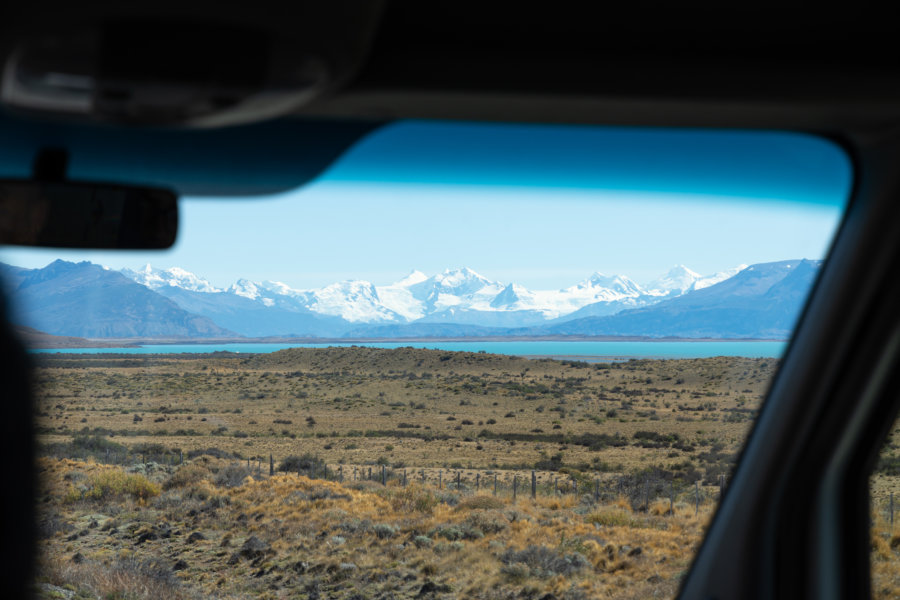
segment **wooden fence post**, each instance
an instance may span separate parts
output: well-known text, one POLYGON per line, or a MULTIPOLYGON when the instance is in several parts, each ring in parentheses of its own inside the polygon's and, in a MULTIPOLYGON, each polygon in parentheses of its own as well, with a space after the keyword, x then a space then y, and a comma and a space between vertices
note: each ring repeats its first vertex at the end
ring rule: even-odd
POLYGON ((381 474, 382 485, 386 485, 386 466, 382 464, 382 476, 381 474))
POLYGON ((534 470, 532 470, 531 475, 531 495, 532 499, 536 499, 536 474, 534 470))
POLYGON ((439 470, 439 489, 442 489, 442 470, 439 470))
POLYGON ((696 497, 695 516, 697 516, 699 512, 700 498, 699 484, 699 480, 695 482, 695 493, 696 497))
POLYGON ((494 473, 494 477, 493 494, 495 497, 497 494, 497 484, 498 478, 496 473, 494 473))
POLYGON ((270 452, 270 465, 269 474, 270 476, 274 476, 274 461, 273 456, 270 452))
POLYGON ((669 512, 670 516, 674 516, 674 482, 670 482, 670 508, 669 512))
POLYGON ((599 478, 595 480, 595 491, 594 496, 595 502, 599 502, 600 494, 600 483, 599 478))
POLYGON ((476 473, 476 492, 479 491, 480 491, 480 473, 476 473))
POLYGON ((461 488, 461 471, 458 471, 457 473, 456 484, 456 488, 458 492, 461 488))

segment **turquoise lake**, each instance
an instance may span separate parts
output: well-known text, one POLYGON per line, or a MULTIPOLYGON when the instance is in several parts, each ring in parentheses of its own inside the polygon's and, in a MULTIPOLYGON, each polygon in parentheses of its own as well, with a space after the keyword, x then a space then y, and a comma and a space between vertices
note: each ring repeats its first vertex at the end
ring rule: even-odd
POLYGON ((786 348, 788 342, 770 341, 519 341, 504 341, 369 342, 365 343, 272 343, 182 344, 148 345, 131 348, 81 348, 32 350, 39 353, 104 353, 127 354, 190 353, 207 353, 221 351, 240 353, 267 353, 294 347, 313 348, 361 346, 366 347, 391 348, 409 347, 457 351, 480 352, 522 356, 531 358, 547 357, 589 361, 626 360, 630 358, 703 358, 717 356, 734 356, 758 358, 779 358, 786 348))

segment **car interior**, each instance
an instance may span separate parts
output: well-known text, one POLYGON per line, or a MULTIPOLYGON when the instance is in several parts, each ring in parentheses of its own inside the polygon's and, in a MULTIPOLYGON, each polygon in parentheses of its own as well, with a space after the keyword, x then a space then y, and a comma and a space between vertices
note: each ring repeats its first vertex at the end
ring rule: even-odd
MULTIPOLYGON (((75 247, 145 248, 171 245, 174 228, 173 198, 266 195, 297 188, 320 176, 357 142, 388 124, 408 120, 795 132, 821 137, 841 147, 853 163, 853 184, 846 212, 704 541, 681 584, 679 598, 865 598, 871 596, 868 479, 897 414, 900 385, 900 209, 900 55, 895 50, 897 23, 864 5, 791 6, 781 3, 647 2, 613 5, 382 1, 282 2, 62 2, 42 0, 3 7, 0 22, 0 177, 6 190, 39 185, 47 199, 70 197, 80 185, 108 194, 109 210, 119 215, 115 231, 75 230, 79 215, 61 210, 56 219, 67 225, 34 237, 25 228, 35 205, 25 193, 26 204, 0 212, 1 243, 75 247), (122 212, 141 203, 143 213, 122 212)), ((29 597, 35 541, 34 447, 28 355, 5 319, 2 337, 3 455, 8 483, 0 501, 3 588, 5 597, 29 597)))

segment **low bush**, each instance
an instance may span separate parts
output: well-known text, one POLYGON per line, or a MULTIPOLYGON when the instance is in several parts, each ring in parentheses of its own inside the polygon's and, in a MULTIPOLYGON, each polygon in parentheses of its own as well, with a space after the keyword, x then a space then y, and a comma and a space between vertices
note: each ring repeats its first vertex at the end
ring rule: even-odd
POLYGON ((389 524, 383 523, 379 523, 374 525, 373 530, 376 536, 380 539, 386 539, 394 537, 397 534, 398 530, 397 528, 389 524))
POLYGON ((92 561, 84 561, 76 564, 58 565, 52 569, 53 580, 70 593, 67 597, 64 593, 58 597, 120 599, 138 599, 164 598, 174 600, 187 600, 196 596, 184 588, 167 562, 156 558, 139 559, 133 556, 126 558, 120 558, 109 564, 92 561))
POLYGON ((210 448, 193 450, 189 451, 186 456, 189 459, 193 459, 203 455, 221 459, 230 459, 239 458, 241 457, 230 452, 213 447, 208 447, 210 448))
POLYGON ((506 504, 502 500, 494 496, 482 495, 476 495, 460 502, 455 508, 456 511, 475 510, 502 509, 506 504))
POLYGON ((291 455, 283 459, 278 466, 277 470, 281 472, 294 473, 299 473, 304 475, 329 478, 332 475, 326 465, 323 459, 316 455, 310 453, 306 453, 302 455, 291 455))
POLYGON ((208 469, 200 465, 187 464, 182 466, 167 480, 163 484, 163 489, 181 488, 191 486, 210 476, 211 474, 208 469))
POLYGON ((161 491, 159 486, 151 482, 143 475, 126 473, 118 470, 108 470, 96 473, 91 476, 87 485, 83 486, 78 495, 74 494, 72 489, 66 497, 67 501, 75 500, 79 496, 84 499, 95 500, 108 500, 129 497, 141 501, 145 501, 150 498, 159 495, 161 491))
POLYGON ((414 484, 400 489, 390 497, 390 501, 394 510, 398 512, 407 513, 413 511, 427 514, 431 514, 439 502, 438 498, 432 492, 425 488, 414 484))
POLYGON ((215 484, 221 487, 225 487, 230 488, 242 485, 247 477, 252 475, 253 469, 242 464, 238 463, 229 465, 221 469, 216 475, 215 480, 215 484))
POLYGON ((431 537, 440 537, 449 541, 470 540, 480 539, 484 537, 484 533, 480 530, 464 523, 462 524, 448 524, 440 525, 431 532, 431 537))
POLYGON ((60 458, 82 458, 88 456, 93 456, 99 458, 105 458, 107 452, 111 455, 115 456, 127 454, 128 450, 126 446, 112 441, 100 435, 76 434, 70 442, 55 443, 43 445, 39 445, 38 450, 40 454, 60 458))
POLYGON ((582 555, 576 552, 568 554, 562 554, 548 547, 532 545, 520 551, 509 549, 502 554, 500 558, 501 562, 512 569, 501 570, 505 574, 510 575, 509 571, 513 570, 521 576, 526 576, 524 570, 513 565, 521 565, 528 568, 527 575, 538 577, 551 577, 559 575, 569 575, 590 567, 588 560, 582 555))
POLYGON ((585 519, 590 523, 603 526, 611 526, 632 527, 634 524, 634 518, 624 510, 620 509, 606 509, 593 513, 585 519))
POLYGON ((492 534, 499 533, 506 530, 509 526, 509 522, 502 512, 494 510, 476 511, 466 517, 465 524, 473 530, 478 530, 486 534, 492 534))

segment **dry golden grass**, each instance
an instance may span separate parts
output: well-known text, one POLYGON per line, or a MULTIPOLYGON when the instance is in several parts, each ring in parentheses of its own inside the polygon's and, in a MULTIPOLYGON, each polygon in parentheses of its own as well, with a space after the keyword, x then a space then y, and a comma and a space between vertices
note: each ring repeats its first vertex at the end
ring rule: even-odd
POLYGON ((362 465, 381 460, 414 468, 518 469, 561 451, 567 464, 592 463, 609 472, 657 465, 672 466, 690 457, 671 447, 638 447, 631 443, 636 433, 646 431, 679 436, 687 444, 708 448, 716 444, 724 454, 738 451, 777 361, 734 358, 646 361, 589 366, 552 360, 531 360, 495 355, 404 349, 343 348, 339 349, 297 349, 249 358, 212 355, 109 358, 105 355, 41 357, 39 421, 44 442, 64 441, 83 429, 111 431, 128 443, 159 443, 186 451, 212 446, 258 459, 310 452, 321 456, 330 464, 362 465), (577 444, 562 444, 534 439, 511 440, 510 435, 544 436, 619 435, 629 443, 596 449, 577 444), (359 437, 374 431, 376 437, 359 437))
MULTIPOLYGON (((45 528, 43 580, 75 589, 89 597, 286 597, 417 596, 424 586, 440 595, 480 598, 528 596, 639 598, 673 596, 696 550, 712 512, 717 491, 714 480, 741 445, 777 362, 736 358, 634 361, 610 365, 590 365, 480 354, 404 349, 290 350, 261 356, 41 356, 38 417, 42 444, 69 443, 78 432, 101 433, 126 446, 155 445, 184 452, 212 447, 244 457, 239 463, 203 455, 180 467, 151 465, 127 474, 121 468, 88 461, 43 459, 40 463, 45 528), (653 495, 644 511, 634 511, 634 497, 615 496, 616 477, 653 468, 664 469, 686 480, 707 479, 698 515, 692 487, 653 495), (343 472, 343 484, 285 473, 268 478, 268 460, 307 453, 323 458, 333 473, 343 472), (554 574, 543 567, 579 555, 587 563, 569 574, 554 574), (230 562, 252 535, 264 543, 266 552, 230 562), (395 475, 385 486, 362 479, 382 463, 395 475), (580 444, 584 436, 619 438, 623 443, 580 444), (605 501, 595 502, 588 486, 601 481, 605 501), (535 501, 529 493, 532 468, 540 491, 535 501), (553 492, 570 490, 573 476, 579 479, 579 495, 553 492), (447 490, 458 474, 465 492, 447 490), (641 432, 651 432, 663 441, 642 442, 641 432), (155 592, 151 584, 171 586, 171 593, 155 592), (514 477, 519 484, 516 502, 510 495, 514 477), (496 476, 501 495, 490 495, 496 476)), ((880 474, 872 479, 873 510, 872 549, 873 591, 880 598, 900 596, 900 537, 891 530, 884 508, 892 490, 900 505, 900 478, 880 474)))
POLYGON ((118 468, 75 461, 44 458, 39 461, 45 483, 42 511, 68 523, 43 541, 41 582, 113 597, 187 597, 217 594, 222 596, 291 597, 313 586, 328 597, 349 597, 362 590, 372 597, 382 592, 401 597, 417 596, 426 584, 448 593, 476 598, 491 598, 529 590, 565 597, 639 597, 675 591, 714 506, 705 504, 696 518, 692 511, 676 511, 674 517, 632 512, 625 501, 609 506, 570 496, 514 500, 483 494, 446 492, 416 483, 408 485, 342 484, 289 474, 247 479, 234 488, 216 486, 215 477, 228 463, 209 458, 152 474, 168 490, 148 503, 124 496, 90 497, 71 504, 64 499, 71 480, 98 473, 124 473, 118 468), (243 557, 242 549, 253 536, 266 548, 243 557), (178 560, 185 562, 178 571, 171 570, 178 560))

